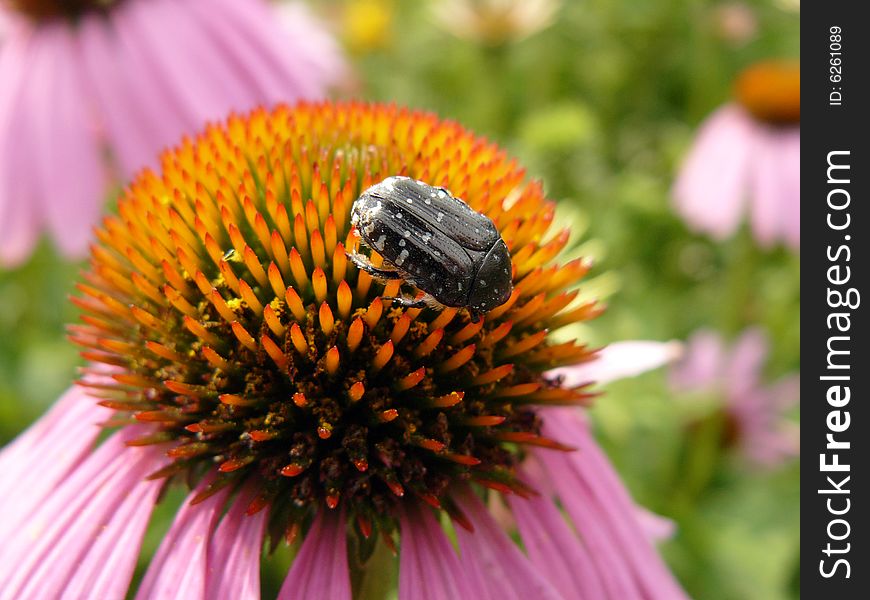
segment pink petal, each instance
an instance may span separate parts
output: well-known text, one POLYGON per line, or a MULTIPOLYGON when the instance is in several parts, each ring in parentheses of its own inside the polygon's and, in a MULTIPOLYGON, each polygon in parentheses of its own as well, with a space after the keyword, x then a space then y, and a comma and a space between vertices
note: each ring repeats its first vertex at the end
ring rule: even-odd
POLYGON ((25 99, 33 80, 28 70, 33 62, 31 52, 35 44, 30 28, 19 28, 0 46, 0 266, 14 266, 26 260, 36 243, 40 224, 36 207, 37 174, 31 159, 34 154, 32 138, 29 134, 28 125, 30 121, 29 106, 25 99))
POLYGON ((144 528, 142 522, 131 524, 116 515, 139 510, 149 515, 154 497, 139 487, 156 485, 143 482, 144 476, 165 464, 163 450, 155 447, 133 448, 127 446, 126 441, 150 431, 141 427, 129 427, 111 437, 83 462, 39 504, 35 504, 34 511, 3 536, 0 554, 0 588, 11 597, 58 598, 80 569, 85 568, 84 578, 93 576, 93 562, 97 553, 114 561, 101 565, 107 571, 97 583, 107 589, 125 589, 129 582, 138 552, 138 541, 111 552, 113 545, 99 539, 109 530, 140 538, 144 528))
MULTIPOLYGON (((118 163, 124 176, 128 177, 147 165, 156 163, 156 148, 153 140, 170 138, 176 131, 171 128, 173 117, 165 108, 161 116, 159 94, 150 88, 147 81, 138 70, 139 64, 131 56, 121 32, 117 31, 112 20, 108 20, 100 15, 87 15, 81 19, 78 26, 84 70, 88 75, 94 101, 110 144, 113 157, 118 163)), ((117 10, 124 9, 125 3, 117 10)))
POLYGON ((428 508, 408 502, 400 516, 401 541, 399 583, 399 597, 403 600, 446 600, 464 598, 486 598, 486 594, 475 585, 475 581, 466 575, 457 555, 441 527, 428 508))
MULTIPOLYGON (((331 49, 316 45, 319 37, 304 34, 292 39, 283 32, 276 15, 268 4, 259 0, 211 0, 205 3, 200 0, 193 7, 208 10, 210 14, 201 16, 209 21, 215 32, 220 31, 213 39, 216 46, 223 46, 225 55, 229 57, 235 56, 240 60, 239 69, 243 69, 257 81, 257 94, 250 101, 268 105, 280 102, 289 102, 300 99, 320 99, 326 94, 322 82, 324 75, 319 73, 308 63, 306 58, 331 49)), ((315 29, 317 25, 309 20, 304 29, 315 29)))
POLYGON ((38 174, 38 210, 43 215, 62 253, 75 259, 86 256, 93 226, 102 210, 105 179, 100 147, 91 118, 92 110, 85 98, 86 92, 80 65, 79 50, 69 26, 45 26, 40 29, 42 51, 33 50, 34 60, 30 71, 34 81, 29 88, 28 102, 33 112, 33 120, 29 127, 36 153, 31 159, 38 174))
POLYGON ((208 555, 208 568, 205 597, 211 600, 260 600, 260 562, 268 510, 263 510, 251 516, 246 515, 247 508, 258 492, 255 486, 249 486, 243 489, 212 537, 208 555))
POLYGON ((182 598, 188 600, 205 599, 205 585, 207 569, 207 552, 215 525, 228 495, 228 490, 224 489, 198 504, 190 505, 194 497, 205 489, 212 479, 207 476, 188 497, 184 505, 179 511, 150 564, 136 595, 137 600, 175 598, 182 598))
MULTIPOLYGON (((526 498, 511 496, 507 499, 514 514, 522 540, 532 562, 545 578, 566 598, 573 598, 593 600, 607 598, 600 576, 594 567, 594 561, 586 547, 573 532, 554 503, 543 495, 526 498)), ((535 484, 537 480, 529 479, 535 489, 539 489, 535 484)))
POLYGON ((5 515, 0 521, 0 540, 36 506, 42 503, 55 489, 88 455, 101 430, 97 424, 112 412, 98 405, 97 400, 89 396, 83 388, 73 387, 68 390, 47 413, 0 452, 0 472, 3 476, 0 480, 0 514, 5 515))
POLYGON ((340 46, 329 32, 326 24, 320 21, 303 1, 285 1, 272 6, 282 27, 282 36, 295 46, 313 49, 305 52, 295 51, 296 59, 305 66, 300 66, 298 70, 308 72, 310 77, 323 89, 339 84, 342 80, 351 76, 348 66, 342 54, 340 46))
POLYGON ((723 239, 736 231, 746 204, 746 193, 751 157, 754 121, 741 109, 733 105, 725 105, 712 114, 701 126, 696 139, 685 160, 673 190, 676 208, 693 230, 708 233, 718 239, 723 239))
POLYGON ((641 528, 636 516, 636 506, 610 464, 593 439, 588 429, 576 410, 564 409, 547 409, 542 411, 544 435, 577 448, 577 451, 569 453, 541 450, 534 452, 534 456, 543 463, 563 505, 593 556, 609 593, 616 598, 639 597, 667 600, 686 597, 641 528))
MULTIPOLYGON (((87 554, 78 566, 74 575, 64 590, 63 598, 69 600, 91 597, 96 598, 125 598, 136 565, 142 541, 151 516, 151 508, 155 505, 164 481, 140 481, 128 488, 127 495, 119 507, 112 513, 108 522, 96 535, 96 540, 90 547, 87 554)), ((148 472, 153 472, 159 466, 155 465, 148 472)))
POLYGON ((786 240, 794 247, 799 247, 800 182, 800 154, 799 129, 793 128, 783 130, 757 125, 754 132, 753 159, 751 178, 751 225, 756 238, 763 246, 770 246, 781 240, 786 240))
POLYGON ((715 331, 703 329, 692 334, 686 343, 682 358, 672 368, 670 374, 670 383, 675 390, 696 390, 711 389, 721 384, 722 373, 725 360, 725 348, 721 337, 715 331))
POLYGON ((676 530, 676 525, 673 520, 657 514, 639 505, 635 507, 635 516, 642 529, 650 541, 655 542, 663 541, 672 538, 676 530))
MULTIPOLYGON (((541 574, 534 564, 526 557, 498 525, 481 502, 466 488, 453 495, 460 508, 474 525, 474 533, 459 526, 455 529, 461 552, 461 562, 469 578, 475 580, 478 589, 484 590, 492 600, 523 600, 528 598, 558 600, 563 598, 541 574)), ((575 593, 564 598, 576 598, 575 593)))
POLYGON ((350 600, 351 596, 350 576, 347 563, 347 536, 345 516, 342 512, 322 510, 319 511, 285 580, 279 593, 278 600, 305 600, 313 598, 328 598, 332 600, 350 600))
POLYGON ((756 388, 759 384, 762 368, 769 351, 769 341, 763 330, 758 327, 752 327, 745 330, 733 345, 727 362, 724 366, 724 383, 732 399, 736 399, 756 388))
POLYGON ((676 342, 627 341, 610 344, 598 353, 593 360, 575 366, 558 368, 545 373, 551 377, 564 376, 563 385, 570 387, 592 382, 604 384, 623 378, 633 377, 659 367, 678 358, 681 354, 682 345, 676 342))

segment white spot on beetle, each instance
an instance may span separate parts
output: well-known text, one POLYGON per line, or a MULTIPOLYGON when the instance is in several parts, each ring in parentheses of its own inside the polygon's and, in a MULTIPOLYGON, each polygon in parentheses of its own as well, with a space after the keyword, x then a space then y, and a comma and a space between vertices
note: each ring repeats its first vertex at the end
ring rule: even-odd
POLYGON ((408 257, 410 253, 406 250, 402 250, 397 258, 396 257, 395 264, 398 266, 402 266, 405 261, 408 257))
POLYGON ((411 232, 409 230, 405 230, 403 235, 404 235, 405 238, 407 238, 411 236, 411 232))
POLYGON ((399 245, 400 247, 404 247, 406 244, 406 240, 404 239, 400 239, 399 241, 399 245))
POLYGON ((436 221, 439 223, 441 223, 444 217, 444 213, 440 212, 438 212, 436 217, 436 221))
POLYGON ((431 200, 430 198, 426 198, 424 201, 425 204, 427 205, 431 205, 431 200))
POLYGON ((486 285, 487 285, 485 280, 481 279, 480 281, 479 279, 479 283, 481 287, 486 287, 486 285))
POLYGON ((386 237, 385 235, 381 235, 373 244, 376 250, 383 251, 386 237))
POLYGON ((410 205, 411 204, 413 204, 413 200, 410 198, 406 198, 406 202, 410 205))
POLYGON ((395 218, 399 219, 403 218, 403 214, 401 212, 397 212, 395 215, 395 218))
POLYGON ((458 291, 462 291, 462 286, 461 282, 458 282, 458 291))

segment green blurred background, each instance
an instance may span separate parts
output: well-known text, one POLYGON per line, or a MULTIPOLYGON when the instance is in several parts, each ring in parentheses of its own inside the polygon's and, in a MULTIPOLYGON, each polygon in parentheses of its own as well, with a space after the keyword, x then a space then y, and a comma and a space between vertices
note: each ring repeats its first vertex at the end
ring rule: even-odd
MULTIPOLYGON (((684 339, 698 327, 712 327, 729 339, 749 325, 760 324, 773 341, 765 376, 771 380, 800 368, 799 256, 782 249, 759 250, 746 230, 722 244, 691 234, 671 210, 669 188, 700 120, 729 98, 731 81, 740 69, 762 58, 799 56, 799 2, 714 2, 699 0, 535 0, 524 2, 531 11, 555 7, 551 23, 534 30, 534 19, 528 17, 515 24, 478 23, 478 33, 459 38, 473 23, 439 20, 430 1, 365 0, 310 3, 331 25, 346 47, 356 75, 339 94, 436 110, 504 146, 528 168, 530 176, 542 179, 551 198, 559 200, 581 251, 597 260, 586 292, 606 299, 610 310, 581 333, 599 344, 624 339, 684 339)), ((613 384, 592 411, 601 440, 640 504, 677 521, 677 534, 661 548, 690 594, 701 599, 766 599, 799 597, 799 472, 797 460, 773 469, 756 469, 718 443, 715 428, 705 427, 721 398, 677 395, 668 389, 664 372, 613 384)), ((46 242, 25 267, 0 273, 0 443, 5 443, 46 409, 76 375, 77 350, 65 340, 64 326, 77 318, 68 298, 81 265, 63 262, 46 242)), ((280 582, 280 555, 266 565, 266 586, 280 582)), ((157 517, 164 530, 172 515, 171 499, 157 517)), ((155 547, 160 532, 152 532, 145 545, 155 547)))

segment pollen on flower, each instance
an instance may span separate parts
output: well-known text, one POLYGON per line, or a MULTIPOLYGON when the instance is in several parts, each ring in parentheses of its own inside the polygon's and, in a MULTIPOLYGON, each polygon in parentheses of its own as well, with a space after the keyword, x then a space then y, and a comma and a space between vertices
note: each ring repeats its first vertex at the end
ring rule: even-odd
POLYGON ((735 84, 735 94, 738 101, 747 111, 759 120, 774 124, 792 124, 800 122, 800 66, 798 62, 776 61, 764 61, 751 66, 741 73, 735 84))
POLYGON ((451 483, 467 480, 503 493, 528 493, 514 471, 526 445, 566 449, 541 435, 535 405, 583 404, 593 396, 586 388, 564 388, 542 376, 547 370, 587 359, 592 351, 576 341, 550 344, 547 334, 563 325, 598 315, 597 305, 572 303, 588 264, 575 260, 560 266, 551 262, 568 241, 564 232, 549 232, 554 210, 538 183, 525 181, 524 172, 499 149, 453 123, 391 106, 350 104, 305 104, 233 117, 163 155, 161 174, 145 171, 126 189, 115 216, 107 217, 99 228, 89 270, 74 301, 83 311, 83 324, 70 329, 87 359, 114 367, 114 383, 93 387, 102 404, 155 427, 155 433, 132 444, 171 443, 172 464, 151 477, 197 476, 217 471, 200 500, 222 488, 247 482, 260 490, 249 512, 271 506, 270 518, 278 537, 295 535, 315 510, 344 508, 364 535, 396 528, 398 503, 416 498, 446 510, 460 523, 467 522, 447 496, 451 483), (361 191, 391 175, 405 175, 448 188, 495 222, 513 255, 515 291, 508 302, 474 323, 466 309, 395 308, 384 298, 417 293, 402 281, 385 284, 358 270, 344 253, 359 246, 350 222, 350 207, 361 191))

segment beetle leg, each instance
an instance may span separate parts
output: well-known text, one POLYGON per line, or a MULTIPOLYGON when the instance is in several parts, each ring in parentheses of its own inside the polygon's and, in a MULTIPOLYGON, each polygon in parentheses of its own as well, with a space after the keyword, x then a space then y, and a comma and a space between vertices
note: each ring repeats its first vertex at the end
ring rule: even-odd
POLYGON ((429 306, 428 302, 423 298, 415 299, 404 297, 390 297, 384 296, 381 300, 390 300, 394 303, 404 308, 423 308, 429 306))
POLYGON ((347 252, 346 255, 357 267, 367 272, 373 277, 385 280, 390 280, 401 279, 402 275, 398 271, 376 267, 370 262, 369 258, 362 254, 354 252, 347 252))

